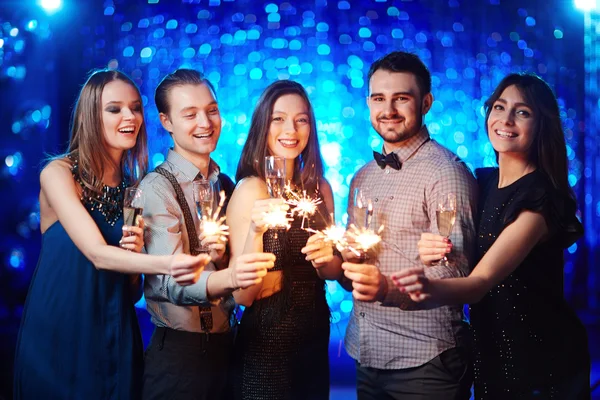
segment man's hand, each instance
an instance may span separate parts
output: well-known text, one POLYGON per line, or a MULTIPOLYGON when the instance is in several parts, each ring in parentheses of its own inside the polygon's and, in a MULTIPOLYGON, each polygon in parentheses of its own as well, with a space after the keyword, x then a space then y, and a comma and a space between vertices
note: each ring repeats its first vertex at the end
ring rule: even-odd
POLYGON ((357 300, 368 302, 383 301, 388 291, 387 280, 381 273, 377 266, 370 264, 359 264, 348 262, 343 262, 342 267, 345 277, 352 281, 353 297, 357 300))
POLYGON ((199 236, 200 245, 201 245, 203 249, 208 249, 210 258, 216 266, 218 270, 223 269, 225 263, 225 267, 227 260, 225 256, 227 237, 226 235, 212 235, 206 236, 203 232, 199 236))

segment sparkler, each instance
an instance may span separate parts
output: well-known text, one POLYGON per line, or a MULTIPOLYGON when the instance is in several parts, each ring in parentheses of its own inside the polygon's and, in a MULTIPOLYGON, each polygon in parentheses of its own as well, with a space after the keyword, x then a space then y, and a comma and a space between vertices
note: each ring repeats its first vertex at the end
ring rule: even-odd
POLYGON ((318 231, 313 229, 307 228, 306 231, 313 233, 322 235, 322 240, 327 243, 331 243, 338 248, 345 248, 348 244, 345 237, 346 231, 343 227, 335 225, 331 225, 321 231, 318 231))
POLYGON ((270 210, 264 213, 264 221, 267 227, 274 228, 283 228, 290 229, 290 224, 291 218, 288 217, 287 211, 278 206, 271 205, 270 210))
POLYGON ((318 205, 322 203, 322 199, 318 197, 313 198, 313 197, 308 196, 306 190, 302 190, 302 195, 300 195, 294 191, 289 183, 284 188, 286 192, 291 198, 285 201, 287 204, 294 208, 291 209, 292 215, 302 215, 302 223, 301 228, 304 229, 304 224, 308 217, 314 215, 317 211, 318 205))
POLYGON ((382 240, 380 233, 385 229, 383 225, 376 231, 366 228, 358 228, 353 223, 348 231, 347 235, 353 244, 348 246, 347 246, 355 255, 360 257, 366 254, 371 249, 378 245, 382 240))
POLYGON ((219 217, 221 211, 225 201, 226 196, 224 190, 219 193, 220 200, 214 214, 210 208, 207 213, 201 217, 201 223, 202 231, 205 236, 225 236, 229 235, 229 227, 223 223, 227 217, 219 217))

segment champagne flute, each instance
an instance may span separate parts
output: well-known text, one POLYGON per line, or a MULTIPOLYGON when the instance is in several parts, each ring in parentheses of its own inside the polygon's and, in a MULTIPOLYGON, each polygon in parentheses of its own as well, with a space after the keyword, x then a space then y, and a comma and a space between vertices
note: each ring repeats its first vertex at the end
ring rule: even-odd
POLYGON ((286 172, 285 158, 276 156, 267 156, 265 159, 265 178, 270 197, 273 198, 282 198, 283 196, 285 186, 286 172))
POLYGON ((193 189, 194 200, 196 204, 196 210, 200 221, 211 218, 212 211, 214 204, 214 189, 212 184, 209 180, 203 179, 192 181, 193 189))
MULTIPOLYGON (((438 200, 436 212, 436 217, 439 234, 447 238, 450 236, 455 222, 457 209, 456 204, 456 195, 453 193, 448 193, 444 195, 441 195, 438 200)), ((447 257, 445 256, 439 261, 438 265, 449 266, 447 257)))
POLYGON ((373 207, 371 199, 367 195, 368 190, 359 188, 355 188, 353 195, 353 221, 354 225, 358 228, 370 229, 371 222, 373 213, 373 207))
MULTIPOLYGON (((366 232, 371 229, 371 225, 373 213, 373 204, 368 195, 368 189, 355 188, 353 194, 353 202, 352 200, 353 208, 352 212, 353 218, 353 224, 359 231, 366 232)), ((358 251, 359 262, 364 262, 368 259, 367 251, 354 249, 354 252, 358 251)), ((353 243, 351 247, 357 247, 353 243)))
MULTIPOLYGON (((194 200, 196 204, 196 209, 200 224, 200 230, 203 231, 204 221, 211 219, 214 205, 214 194, 215 190, 211 181, 204 179, 200 179, 192 182, 194 200)), ((209 249, 200 245, 199 251, 203 253, 208 253, 209 249)))
POLYGON ((139 221, 143 214, 143 208, 144 202, 143 193, 141 189, 133 187, 129 187, 125 189, 123 208, 124 226, 135 226, 139 227, 141 225, 139 221))
MULTIPOLYGON (((270 198, 283 198, 285 188, 286 172, 286 162, 285 158, 277 156, 267 156, 265 159, 265 178, 270 198)), ((274 210, 270 212, 271 216, 276 216, 277 221, 272 227, 276 229, 274 234, 274 238, 278 239, 278 231, 283 230, 287 227, 288 222, 286 217, 282 211, 278 210, 274 210)))

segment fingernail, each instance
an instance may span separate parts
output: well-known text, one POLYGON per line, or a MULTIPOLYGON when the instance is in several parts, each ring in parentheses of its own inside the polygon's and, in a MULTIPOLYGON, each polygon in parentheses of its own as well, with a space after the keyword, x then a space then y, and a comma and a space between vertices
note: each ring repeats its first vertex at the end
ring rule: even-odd
POLYGON ((444 236, 443 240, 446 244, 447 243, 449 239, 445 237, 444 236))

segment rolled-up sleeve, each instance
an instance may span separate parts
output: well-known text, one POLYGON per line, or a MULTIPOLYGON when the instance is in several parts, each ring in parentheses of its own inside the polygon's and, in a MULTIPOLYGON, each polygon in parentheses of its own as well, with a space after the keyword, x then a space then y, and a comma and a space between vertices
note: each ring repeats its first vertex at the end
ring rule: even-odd
MULTIPOLYGON (((183 253, 186 246, 182 232, 185 228, 180 219, 181 211, 168 181, 161 176, 157 176, 152 179, 144 180, 140 186, 144 194, 144 218, 146 226, 144 234, 145 244, 148 254, 157 255, 173 255, 183 253)), ((147 283, 151 289, 145 291, 146 298, 157 300, 166 300, 177 305, 210 305, 207 294, 207 279, 213 271, 203 271, 198 281, 194 284, 185 287, 181 286, 169 275, 158 275, 147 277, 147 283)))

